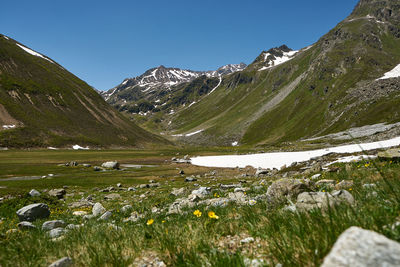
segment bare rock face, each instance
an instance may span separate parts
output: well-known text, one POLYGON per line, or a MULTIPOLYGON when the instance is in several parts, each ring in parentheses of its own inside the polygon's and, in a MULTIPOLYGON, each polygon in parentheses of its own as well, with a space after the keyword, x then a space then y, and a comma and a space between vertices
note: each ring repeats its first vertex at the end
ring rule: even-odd
POLYGON ((357 227, 351 227, 340 235, 330 252, 325 258, 321 267, 334 267, 338 266, 347 267, 382 266, 389 267, 400 266, 400 243, 391 240, 382 235, 375 232, 357 227))
POLYGON ((49 207, 46 204, 42 203, 35 203, 37 204, 32 204, 24 207, 20 209, 16 212, 18 217, 19 217, 20 221, 35 221, 36 219, 45 218, 49 217, 50 213, 49 207))

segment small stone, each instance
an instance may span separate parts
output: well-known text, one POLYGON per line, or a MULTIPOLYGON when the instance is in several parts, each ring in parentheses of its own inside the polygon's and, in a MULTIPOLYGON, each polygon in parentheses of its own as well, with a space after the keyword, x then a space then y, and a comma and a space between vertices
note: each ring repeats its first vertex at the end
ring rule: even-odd
POLYGON ((117 187, 122 187, 122 185, 123 184, 119 183, 118 182, 117 187))
POLYGON ((252 243, 256 240, 252 237, 248 237, 246 238, 245 238, 241 240, 240 241, 241 244, 245 244, 252 243))
POLYGON ((40 192, 34 189, 32 189, 29 193, 29 195, 33 197, 42 195, 40 193, 40 192))
POLYGON ((62 199, 66 193, 65 189, 53 189, 51 190, 47 193, 51 196, 57 197, 58 199, 62 199))
POLYGON ((113 200, 121 198, 120 194, 116 193, 111 193, 113 194, 109 194, 104 197, 105 200, 113 200))
POLYGON ((342 180, 342 181, 337 184, 336 184, 335 188, 338 190, 343 189, 348 189, 353 187, 354 186, 354 182, 351 180, 342 180))
POLYGON ((72 224, 68 224, 65 228, 65 229, 72 230, 78 229, 82 227, 83 225, 84 224, 78 225, 72 224))
POLYGON ((319 174, 316 174, 310 177, 312 178, 310 179, 315 180, 321 177, 323 175, 319 174))
POLYGON ((107 220, 111 218, 112 214, 112 213, 111 211, 107 211, 97 220, 107 220))
POLYGON ((61 236, 65 233, 65 229, 63 228, 56 228, 49 231, 49 236, 52 238, 56 238, 61 236))
POLYGON ((111 161, 113 162, 109 161, 111 162, 105 162, 101 165, 103 168, 112 169, 119 169, 119 165, 120 166, 118 162, 116 161, 111 161))
POLYGON ((130 205, 126 205, 121 208, 121 212, 125 213, 133 209, 134 208, 130 205))
POLYGON ((185 188, 181 187, 183 188, 176 189, 178 188, 174 188, 171 192, 172 195, 177 196, 183 195, 185 192, 186 191, 185 188))
POLYGON ((90 166, 91 168, 91 164, 83 164, 83 167, 89 168, 90 166))
POLYGON ((183 175, 186 173, 182 170, 179 170, 178 174, 183 175))
POLYGON ((97 217, 92 214, 88 214, 90 215, 84 215, 82 218, 85 220, 89 220, 94 218, 97 217))
POLYGON ((36 229, 36 226, 31 223, 32 222, 23 221, 17 224, 18 228, 23 229, 36 229))
POLYGON ((336 182, 335 180, 324 179, 322 180, 317 181, 315 185, 321 187, 330 187, 330 188, 334 187, 334 186, 336 182))
POLYGON ((101 171, 102 169, 98 166, 94 166, 93 169, 95 171, 101 171))
POLYGON ((128 190, 129 191, 137 191, 137 189, 133 187, 129 187, 128 190))
POLYGON ((197 179, 193 177, 187 177, 186 179, 185 177, 185 182, 192 182, 197 181, 197 179))
POLYGON ((101 203, 95 203, 92 209, 92 213, 94 216, 98 216, 104 213, 105 211, 106 213, 106 210, 101 203))
POLYGON ((53 229, 63 227, 65 226, 65 222, 61 220, 54 220, 52 221, 48 221, 44 222, 42 226, 42 230, 48 231, 53 229))
POLYGON ((73 262, 73 260, 72 259, 68 257, 64 257, 49 265, 49 267, 67 267, 72 266, 73 262))

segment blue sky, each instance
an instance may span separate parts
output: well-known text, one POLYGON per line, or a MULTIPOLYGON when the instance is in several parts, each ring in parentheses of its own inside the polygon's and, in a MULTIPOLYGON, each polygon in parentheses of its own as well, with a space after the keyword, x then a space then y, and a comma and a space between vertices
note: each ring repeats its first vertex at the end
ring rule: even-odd
POLYGON ((213 70, 226 64, 243 62, 249 64, 264 50, 285 44, 294 49, 299 49, 313 43, 351 13, 358 0, 288 0, 284 1, 272 0, 213 0, 194 1, 186 0, 109 1, 75 0, 62 1, 48 0, 6 1, 1 4, 0 32, 53 59, 97 89, 104 90, 114 87, 125 78, 139 75, 148 69, 161 65, 196 70, 213 70))

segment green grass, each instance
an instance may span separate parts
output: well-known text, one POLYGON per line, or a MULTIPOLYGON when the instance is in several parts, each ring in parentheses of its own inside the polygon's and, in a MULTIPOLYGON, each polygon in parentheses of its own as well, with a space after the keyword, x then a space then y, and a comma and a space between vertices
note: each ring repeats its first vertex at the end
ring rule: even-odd
MULTIPOLYGON (((9 151, 1 155, 8 156, 10 169, 18 175, 38 172, 37 166, 64 175, 60 182, 44 184, 40 179, 23 183, 12 181, 0 182, 0 186, 6 185, 7 189, 0 189, 0 195, 13 194, 15 198, 4 201, 0 206, 0 218, 4 218, 0 225, 0 265, 5 266, 44 266, 61 257, 68 256, 74 259, 76 266, 128 266, 147 255, 155 255, 171 266, 243 266, 246 258, 263 259, 266 264, 273 266, 278 263, 288 266, 318 266, 340 234, 352 225, 379 232, 396 241, 400 241, 400 229, 392 229, 384 226, 394 224, 400 213, 400 164, 391 162, 355 163, 347 165, 339 164, 339 173, 324 173, 321 179, 354 180, 354 185, 350 190, 356 200, 355 206, 342 205, 325 211, 319 210, 295 213, 282 210, 282 204, 273 205, 261 200, 254 206, 243 206, 231 204, 223 208, 208 208, 203 206, 187 209, 182 214, 168 215, 163 210, 160 214, 151 213, 152 207, 165 208, 177 198, 169 194, 172 188, 187 187, 188 191, 195 189, 194 184, 183 183, 183 178, 176 175, 176 165, 162 162, 173 152, 144 152, 122 151, 83 152, 9 151), (8 230, 16 227, 17 219, 15 211, 28 203, 43 202, 51 207, 50 219, 62 219, 68 223, 80 224, 85 222, 79 217, 74 216, 67 204, 92 194, 95 202, 99 201, 109 210, 113 210, 112 222, 121 229, 116 230, 103 223, 93 220, 87 221, 81 229, 69 231, 61 241, 51 241, 43 230, 21 231, 6 234, 8 230), (81 168, 72 168, 53 166, 59 162, 74 160, 96 163, 106 159, 118 159, 122 162, 149 164, 159 163, 159 167, 132 171, 128 174, 123 171, 115 171, 94 173, 81 168), (147 182, 150 176, 162 183, 160 188, 140 189, 135 192, 118 191, 122 199, 105 201, 104 196, 109 193, 100 193, 95 187, 103 188, 121 182, 126 186, 147 182), (31 187, 38 189, 57 187, 68 184, 67 193, 72 194, 63 202, 47 196, 44 192, 41 197, 31 198, 25 195, 31 187), (133 205, 133 210, 145 216, 136 223, 124 223, 123 219, 130 215, 121 213, 121 207, 126 204, 133 205), (251 235, 256 241, 247 245, 241 245, 239 239, 251 235), (370 190, 361 186, 366 183, 376 183, 378 188, 370 190), (210 211, 216 212, 220 219, 211 219, 206 214, 210 211), (197 208, 203 213, 199 218, 192 214, 197 208), (371 190, 377 191, 377 197, 371 197, 371 190), (151 225, 146 224, 151 218, 155 222, 151 225), (144 198, 139 196, 145 193, 149 195, 144 198)), ((230 192, 218 189, 218 183, 237 183, 239 170, 222 170, 217 170, 220 175, 215 180, 202 176, 197 183, 201 185, 214 187, 213 192, 223 197, 230 192)), ((189 166, 181 166, 189 175, 208 173, 210 169, 189 166)), ((270 178, 260 191, 248 190, 248 196, 253 197, 267 191, 268 186, 274 179, 270 178)), ((260 183, 260 178, 248 177, 246 186, 260 183)), ((44 219, 33 223, 40 228, 44 219)), ((7 169, 2 162, 0 174, 7 169)), ((318 191, 327 188, 313 188, 318 191)))

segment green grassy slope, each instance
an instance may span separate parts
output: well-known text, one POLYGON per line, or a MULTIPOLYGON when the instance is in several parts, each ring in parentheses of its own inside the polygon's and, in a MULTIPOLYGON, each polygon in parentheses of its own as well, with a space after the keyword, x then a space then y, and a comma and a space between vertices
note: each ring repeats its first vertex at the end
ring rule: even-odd
MULTIPOLYGON (((176 114, 171 127, 183 133, 201 129, 205 129, 195 142, 228 145, 233 141, 252 146, 257 145, 266 145, 278 142, 283 142, 345 130, 351 127, 382 122, 391 122, 400 121, 400 114, 398 110, 400 89, 389 91, 387 82, 375 80, 400 63, 400 11, 396 1, 361 1, 351 16, 339 24, 310 48, 301 50, 291 61, 266 70, 258 71, 260 56, 245 70, 226 77, 218 89, 195 105, 176 114), (368 92, 371 97, 366 97, 364 92, 368 92)), ((399 79, 391 79, 390 86, 397 86, 399 79)))
POLYGON ((141 147, 155 143, 167 143, 166 141, 145 131, 111 108, 94 89, 56 63, 28 53, 18 46, 16 41, 0 35, 0 125, 15 124, 18 128, 6 130, 0 130, 0 146, 17 147, 63 146, 78 143, 82 145, 141 147))

